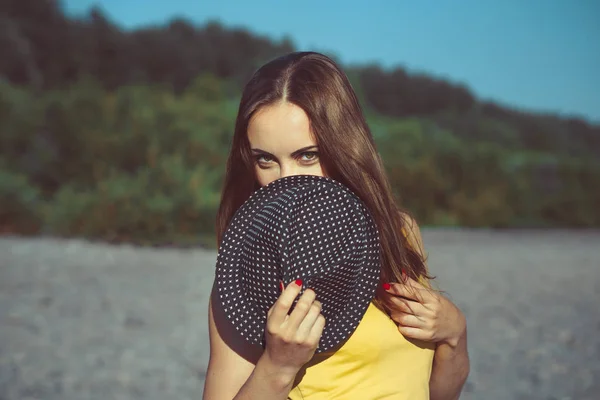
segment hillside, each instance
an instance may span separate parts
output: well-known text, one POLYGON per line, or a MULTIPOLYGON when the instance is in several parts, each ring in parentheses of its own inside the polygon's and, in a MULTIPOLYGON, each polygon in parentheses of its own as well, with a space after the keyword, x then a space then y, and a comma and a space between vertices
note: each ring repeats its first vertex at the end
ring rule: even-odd
MULTIPOLYGON (((201 26, 179 19, 157 26, 130 31, 118 27, 95 8, 83 19, 66 18, 56 0, 7 0, 0 4, 0 42, 4 55, 0 61, 0 146, 0 228, 6 232, 81 235, 119 240, 177 241, 204 235, 210 238, 224 167, 241 87, 259 64, 295 48, 291 40, 274 41, 241 29, 231 29, 214 22, 201 26)), ((481 226, 566 226, 579 227, 600 226, 600 128, 581 119, 529 113, 478 100, 466 86, 409 72, 400 67, 387 71, 374 64, 346 69, 361 100, 395 190, 405 207, 425 224, 481 226)))

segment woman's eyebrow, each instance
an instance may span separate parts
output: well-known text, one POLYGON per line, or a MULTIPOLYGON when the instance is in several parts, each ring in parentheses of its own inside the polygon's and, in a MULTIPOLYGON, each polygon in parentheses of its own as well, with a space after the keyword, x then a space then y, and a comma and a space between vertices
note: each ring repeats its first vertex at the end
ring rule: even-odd
POLYGON ((273 157, 274 157, 274 155, 261 149, 255 148, 252 149, 253 154, 258 154, 267 155, 273 157))
MULTIPOLYGON (((319 147, 316 145, 311 145, 295 150, 292 154, 291 152, 291 157, 293 158, 304 152, 308 151, 309 150, 317 149, 319 147)), ((266 155, 272 157, 272 158, 276 158, 274 155, 268 152, 258 148, 253 148, 252 150, 253 154, 258 155, 258 154, 262 155, 266 155)))
POLYGON ((294 158, 300 154, 309 150, 315 149, 319 146, 313 145, 305 147, 299 149, 295 151, 291 154, 292 158, 294 158))

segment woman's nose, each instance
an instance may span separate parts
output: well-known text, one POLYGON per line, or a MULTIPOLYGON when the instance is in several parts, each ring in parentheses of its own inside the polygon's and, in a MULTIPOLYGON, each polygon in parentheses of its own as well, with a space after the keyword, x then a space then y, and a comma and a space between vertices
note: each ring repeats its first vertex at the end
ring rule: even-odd
POLYGON ((300 175, 301 173, 299 169, 296 165, 291 165, 285 164, 280 167, 280 178, 286 177, 289 176, 300 175))

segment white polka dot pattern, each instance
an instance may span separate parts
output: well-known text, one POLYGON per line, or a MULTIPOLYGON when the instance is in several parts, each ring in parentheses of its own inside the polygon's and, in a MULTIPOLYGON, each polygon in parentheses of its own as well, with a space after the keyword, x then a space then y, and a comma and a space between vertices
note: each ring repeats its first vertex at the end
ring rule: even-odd
POLYGON ((224 235, 217 258, 216 285, 218 296, 227 317, 235 329, 250 343, 264 345, 264 332, 267 312, 280 295, 279 280, 287 284, 298 279, 304 280, 303 291, 307 288, 313 289, 322 305, 322 312, 327 322, 316 353, 329 350, 345 340, 353 333, 374 296, 380 273, 379 240, 375 223, 360 199, 339 182, 323 177, 300 175, 282 178, 256 191, 237 211, 224 235))

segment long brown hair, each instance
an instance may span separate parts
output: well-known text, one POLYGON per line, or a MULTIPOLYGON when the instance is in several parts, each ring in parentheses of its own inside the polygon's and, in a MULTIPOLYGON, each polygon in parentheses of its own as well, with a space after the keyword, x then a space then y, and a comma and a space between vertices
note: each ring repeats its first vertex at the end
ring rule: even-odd
POLYGON ((380 234, 382 265, 382 282, 399 282, 403 280, 402 272, 416 279, 423 277, 429 278, 423 257, 407 241, 406 234, 411 229, 407 226, 407 220, 395 201, 383 164, 355 93, 347 77, 331 58, 315 52, 295 52, 269 62, 258 70, 244 88, 238 112, 217 219, 217 236, 220 243, 227 226, 236 211, 258 186, 247 133, 249 121, 257 110, 277 102, 289 102, 303 109, 309 119, 312 132, 316 138, 322 167, 328 176, 347 186, 365 203, 375 219, 380 234))

